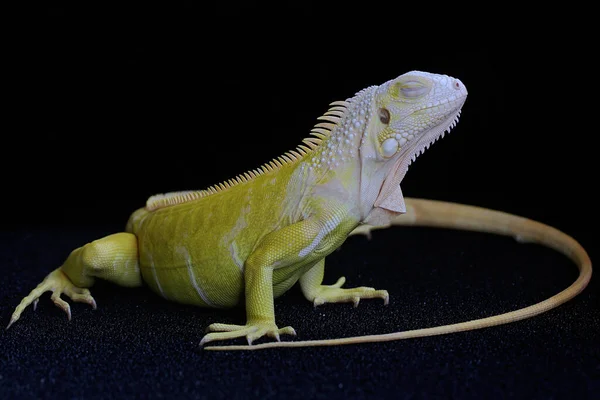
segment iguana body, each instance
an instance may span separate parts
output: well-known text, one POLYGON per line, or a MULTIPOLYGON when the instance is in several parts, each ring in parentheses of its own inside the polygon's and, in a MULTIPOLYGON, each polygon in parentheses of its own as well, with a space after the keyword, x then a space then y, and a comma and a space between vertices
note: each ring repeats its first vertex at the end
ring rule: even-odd
MULTIPOLYGON (((425 224, 432 225, 438 219, 440 226, 492 231, 505 222, 510 225, 497 233, 518 235, 545 243, 545 235, 553 229, 539 224, 532 230, 517 217, 501 214, 485 219, 487 211, 414 200, 409 205, 409 216, 402 216, 407 210, 399 185, 411 161, 455 124, 467 95, 464 85, 455 78, 414 71, 378 86, 368 87, 346 101, 335 102, 312 132, 314 136, 304 140, 305 144, 258 169, 206 190, 151 196, 145 207, 133 213, 124 232, 105 237, 73 251, 62 266, 53 272, 18 305, 8 327, 19 318, 22 311, 45 291, 53 290, 52 300, 70 315, 69 305, 59 297, 63 292, 74 300, 96 305, 88 289, 98 277, 126 286, 139 286, 144 283, 166 299, 199 306, 228 307, 245 304, 247 316, 246 325, 213 324, 200 343, 244 337, 249 343, 265 335, 278 339, 281 334, 296 334, 291 327, 279 328, 275 322, 273 300, 298 282, 306 298, 317 305, 327 302, 358 302, 364 298, 380 298, 388 302, 388 292, 365 287, 345 289, 343 277, 332 286, 322 285, 325 257, 341 245, 350 234, 393 224, 419 224, 415 208, 425 210, 425 224), (466 209, 465 220, 454 218, 466 209)), ((553 246, 576 258, 581 267, 581 276, 567 294, 549 304, 554 307, 574 295, 586 285, 592 271, 586 253, 571 239, 561 234, 553 246)), ((469 329, 507 322, 532 314, 527 312, 469 325, 469 329)), ((277 345, 341 344, 364 339, 351 338, 330 342, 326 341, 273 343, 277 345)), ((446 333, 438 329, 428 334, 446 333)))

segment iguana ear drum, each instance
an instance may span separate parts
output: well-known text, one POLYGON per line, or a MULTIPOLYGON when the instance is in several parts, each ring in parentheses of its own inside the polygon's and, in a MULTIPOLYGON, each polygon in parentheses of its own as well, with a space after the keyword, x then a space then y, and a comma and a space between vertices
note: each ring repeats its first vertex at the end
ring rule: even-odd
POLYGON ((382 150, 384 157, 388 158, 394 155, 397 151, 399 147, 399 145, 398 141, 394 138, 387 138, 382 144, 382 150))
POLYGON ((385 108, 380 108, 378 111, 379 118, 382 123, 387 125, 390 121, 390 115, 389 111, 385 108))

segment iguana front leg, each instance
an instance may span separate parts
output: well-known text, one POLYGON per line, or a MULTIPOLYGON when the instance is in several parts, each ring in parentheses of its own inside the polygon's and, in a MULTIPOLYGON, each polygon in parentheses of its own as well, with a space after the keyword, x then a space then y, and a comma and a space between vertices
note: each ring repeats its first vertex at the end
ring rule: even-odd
POLYGON ((316 306, 328 303, 353 302, 355 307, 359 305, 360 299, 382 298, 386 306, 389 301, 389 293, 385 290, 376 290, 371 287, 341 288, 345 282, 345 277, 340 277, 334 285, 322 285, 324 270, 325 259, 324 258, 318 262, 300 278, 300 284, 304 296, 316 306))
POLYGON ((298 270, 313 263, 319 258, 318 254, 323 251, 323 242, 328 242, 321 223, 316 219, 309 219, 290 225, 267 235, 247 259, 244 268, 246 309, 247 321, 246 325, 213 324, 208 327, 209 332, 201 341, 201 345, 216 340, 226 340, 245 337, 249 344, 265 335, 279 340, 279 335, 284 334, 296 335, 294 329, 290 327, 280 329, 276 326, 274 311, 273 274, 274 270, 285 268, 285 276, 292 277, 298 274, 298 270))

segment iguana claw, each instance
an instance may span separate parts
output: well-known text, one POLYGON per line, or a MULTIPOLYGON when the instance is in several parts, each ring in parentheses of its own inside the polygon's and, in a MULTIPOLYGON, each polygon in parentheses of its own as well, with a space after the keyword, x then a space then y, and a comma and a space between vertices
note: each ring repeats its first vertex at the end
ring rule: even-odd
POLYGON ((212 332, 205 335, 201 341, 200 346, 212 341, 219 340, 227 340, 245 337, 250 346, 254 341, 259 339, 265 335, 274 339, 279 342, 281 334, 288 334, 296 337, 296 331, 291 327, 279 328, 273 323, 258 322, 260 323, 249 323, 245 325, 219 324, 219 323, 210 325, 207 329, 207 331, 212 332))
POLYGON ((334 285, 324 285, 320 286, 313 300, 313 306, 316 307, 328 303, 352 302, 355 308, 359 305, 361 299, 382 298, 386 306, 389 302, 389 293, 385 290, 376 290, 371 287, 361 287, 345 289, 341 287, 345 280, 342 276, 334 285))
POLYGON ((31 291, 29 295, 24 298, 16 308, 6 329, 8 330, 14 322, 18 320, 21 314, 29 305, 33 303, 33 309, 36 310, 39 301, 39 297, 48 290, 53 292, 51 299, 57 307, 61 308, 67 315, 68 320, 71 320, 71 309, 69 304, 60 298, 61 293, 66 295, 76 302, 83 302, 91 305, 93 309, 97 308, 96 303, 89 290, 84 288, 80 288, 74 285, 70 280, 59 268, 50 273, 36 288, 31 291))

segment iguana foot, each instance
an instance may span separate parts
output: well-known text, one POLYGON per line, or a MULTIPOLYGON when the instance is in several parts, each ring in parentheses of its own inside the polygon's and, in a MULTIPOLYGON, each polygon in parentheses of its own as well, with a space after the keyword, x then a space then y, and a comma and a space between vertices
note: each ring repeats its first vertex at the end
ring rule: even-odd
POLYGON ((251 345, 256 340, 266 335, 280 342, 280 335, 283 334, 296 335, 295 330, 291 327, 278 328, 275 323, 265 322, 258 322, 256 323, 249 323, 245 325, 237 325, 216 323, 209 326, 206 330, 215 333, 209 333, 201 340, 200 344, 201 346, 209 342, 217 340, 226 340, 246 337, 248 344, 251 345))
POLYGON ((328 303, 354 302, 354 307, 357 307, 361 299, 382 298, 386 306, 389 302, 389 293, 385 290, 376 290, 371 287, 361 287, 345 289, 340 287, 345 283, 345 277, 341 277, 334 285, 322 285, 317 288, 313 302, 314 307, 328 303))
POLYGON ((11 325, 19 319, 22 312, 32 303, 35 312, 39 299, 42 294, 48 291, 53 291, 51 299, 57 307, 61 308, 66 313, 69 320, 71 319, 71 312, 69 304, 59 297, 63 293, 76 302, 81 302, 89 304, 95 309, 97 308, 96 303, 89 290, 75 286, 59 267, 49 274, 36 288, 31 291, 29 295, 24 298, 16 308, 6 329, 9 329, 11 325))

